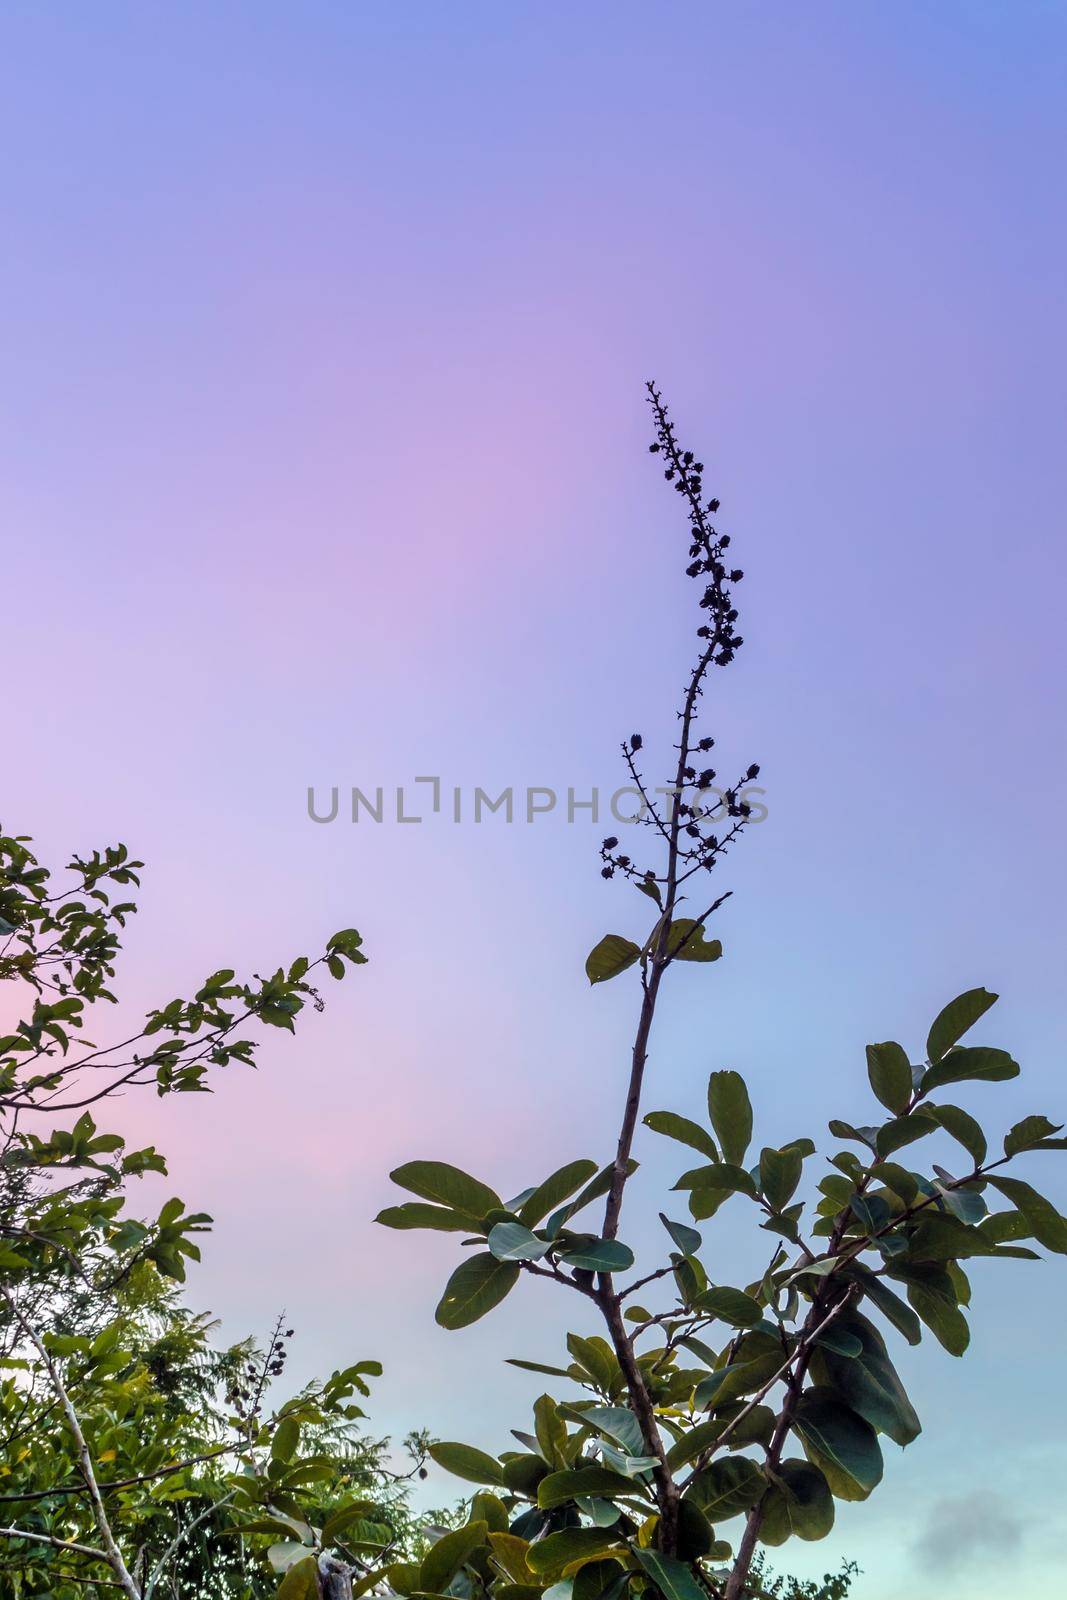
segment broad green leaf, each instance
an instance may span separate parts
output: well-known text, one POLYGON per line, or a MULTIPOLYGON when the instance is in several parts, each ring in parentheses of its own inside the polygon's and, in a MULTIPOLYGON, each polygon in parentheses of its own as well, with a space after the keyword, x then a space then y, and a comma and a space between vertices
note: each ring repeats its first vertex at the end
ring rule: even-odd
POLYGON ((747 1170, 729 1162, 718 1162, 690 1170, 683 1174, 673 1187, 675 1191, 713 1189, 729 1192, 742 1192, 755 1199, 757 1192, 755 1181, 747 1170))
POLYGON ((882 1337, 866 1318, 855 1312, 847 1312, 837 1318, 831 1330, 860 1342, 859 1354, 842 1354, 825 1344, 821 1346, 813 1362, 813 1376, 834 1390, 869 1424, 902 1446, 912 1442, 921 1431, 921 1425, 888 1354, 882 1337))
MULTIPOLYGON (((619 1600, 628 1583, 629 1575, 617 1560, 609 1558, 586 1561, 574 1575, 571 1600, 619 1600)), ((513 1600, 513 1597, 501 1596, 499 1600, 513 1600)))
POLYGON ((487 1542, 488 1529, 485 1521, 476 1521, 445 1534, 433 1544, 422 1560, 420 1574, 421 1589, 437 1594, 444 1592, 473 1552, 487 1542))
POLYGON ((730 1406, 725 1406, 712 1417, 688 1430, 672 1446, 667 1455, 668 1464, 673 1472, 695 1460, 721 1437, 727 1428, 731 1429, 728 1441, 731 1446, 739 1447, 754 1443, 769 1443, 775 1423, 774 1413, 768 1406, 760 1404, 745 1410, 750 1403, 740 1401, 730 1406))
POLYGON ((708 1105, 711 1122, 726 1161, 738 1166, 743 1161, 751 1140, 753 1121, 751 1104, 743 1078, 736 1071, 718 1071, 711 1074, 708 1087, 708 1105))
POLYGON ((993 1175, 988 1179, 1024 1216, 1035 1238, 1048 1249, 1056 1253, 1067 1254, 1067 1221, 1060 1215, 1049 1201, 1028 1184, 1016 1179, 993 1175))
POLYGON ((944 1204, 954 1217, 968 1224, 976 1224, 983 1220, 987 1213, 988 1208, 982 1194, 975 1189, 939 1184, 935 1185, 944 1204))
POLYGON ((866 1052, 869 1079, 873 1092, 882 1105, 898 1116, 906 1110, 912 1094, 912 1070, 906 1053, 898 1043, 891 1041, 867 1045, 866 1052))
POLYGON ((1021 1212, 1015 1210, 993 1214, 984 1219, 979 1229, 992 1243, 999 1244, 1034 1238, 1033 1232, 1029 1223, 1021 1212))
POLYGON ((833 1352, 840 1356, 854 1358, 862 1355, 864 1346, 858 1337, 842 1330, 836 1322, 824 1329, 813 1341, 816 1346, 833 1352))
POLYGON ((318 1563, 314 1556, 310 1556, 290 1567, 283 1578, 276 1595, 276 1600, 319 1600, 318 1563))
POLYGON ((956 1293, 951 1279, 943 1266, 931 1262, 893 1270, 905 1283, 908 1300, 918 1315, 947 1351, 956 1356, 962 1356, 969 1343, 970 1336, 967 1322, 959 1308, 956 1293))
POLYGON ((560 1261, 570 1267, 608 1273, 626 1270, 633 1265, 634 1259, 632 1250, 620 1241, 612 1239, 597 1239, 560 1255, 560 1261))
POLYGON ((882 1456, 874 1429, 832 1390, 815 1386, 803 1393, 796 1407, 793 1426, 803 1443, 810 1461, 822 1471, 834 1496, 846 1500, 865 1500, 881 1480, 883 1469, 882 1456))
POLYGON ((541 1480, 537 1492, 538 1505, 543 1509, 552 1509, 582 1496, 612 1497, 620 1494, 632 1496, 640 1492, 639 1486, 632 1480, 601 1465, 587 1465, 572 1469, 553 1472, 541 1480))
POLYGON ((567 1431, 566 1423, 555 1400, 547 1393, 541 1395, 534 1404, 534 1414, 536 1442, 545 1461, 552 1467, 562 1468, 568 1464, 566 1457, 567 1431))
POLYGON ((691 1562, 710 1555, 715 1546, 715 1533, 707 1517, 694 1500, 683 1498, 678 1504, 677 1557, 685 1562, 691 1562))
POLYGON ((532 1575, 526 1559, 529 1544, 528 1540, 509 1533, 506 1527, 502 1530, 491 1529, 488 1535, 488 1541, 497 1563, 509 1579, 516 1584, 526 1585, 531 1582, 532 1575))
POLYGON ((702 1238, 699 1232, 685 1224, 672 1221, 663 1212, 659 1213, 660 1220, 678 1249, 685 1255, 694 1255, 701 1248, 702 1238))
POLYGON ((547 1253, 549 1246, 547 1242, 538 1238, 530 1229, 519 1222, 499 1222, 490 1229, 487 1240, 490 1251, 498 1260, 507 1261, 539 1260, 547 1253))
POLYGON ((395 1169, 390 1175, 393 1182, 425 1199, 482 1219, 493 1209, 502 1209, 502 1203, 498 1195, 489 1187, 450 1164, 433 1161, 414 1161, 395 1169))
POLYGON ((923 1094, 947 1084, 963 1081, 1006 1081, 1019 1075, 1020 1067, 1006 1051, 989 1047, 956 1047, 924 1073, 921 1084, 923 1094))
POLYGON ((585 970, 591 984, 606 981, 618 975, 634 964, 639 959, 641 952, 640 947, 632 941, 618 935, 608 934, 596 945, 587 958, 585 970))
POLYGON ((735 1360, 726 1367, 714 1372, 697 1384, 693 1397, 693 1405, 699 1409, 718 1409, 756 1390, 773 1376, 781 1362, 768 1355, 749 1360, 735 1360))
POLYGON ((616 1441, 629 1456, 636 1457, 644 1454, 645 1445, 640 1425, 635 1415, 626 1406, 584 1406, 581 1414, 584 1420, 598 1432, 616 1441))
MULTIPOLYGON (((614 1163, 610 1163, 599 1170, 597 1174, 575 1198, 556 1210, 548 1219, 543 1230, 549 1238, 555 1238, 569 1219, 577 1214, 593 1201, 606 1195, 610 1189, 614 1174, 614 1163)), ((630 1157, 626 1165, 627 1176, 631 1175, 638 1167, 638 1163, 630 1157)))
POLYGON ((879 1156, 886 1157, 897 1150, 934 1131, 937 1124, 922 1108, 912 1113, 902 1116, 886 1123, 876 1134, 876 1149, 879 1156))
POLYGON ((803 1460, 792 1458, 780 1463, 775 1475, 778 1481, 772 1484, 763 1501, 759 1537, 763 1543, 773 1546, 781 1545, 793 1534, 810 1542, 826 1537, 832 1529, 835 1517, 833 1498, 825 1477, 817 1467, 803 1460))
POLYGON ((293 1455, 299 1442, 300 1420, 291 1414, 284 1417, 278 1424, 271 1445, 271 1457, 273 1461, 288 1462, 293 1455))
POLYGON ((703 1313, 720 1319, 737 1328, 755 1328, 763 1319, 763 1311, 758 1301, 743 1291, 727 1286, 716 1286, 706 1291, 699 1297, 696 1308, 703 1313))
POLYGON ((690 1566, 675 1557, 669 1556, 652 1549, 644 1549, 634 1546, 632 1552, 664 1600, 707 1600, 707 1595, 695 1577, 690 1566))
POLYGON ((976 988, 959 995, 940 1012, 931 1027, 927 1042, 927 1058, 932 1063, 938 1063, 947 1052, 996 1001, 998 997, 982 988, 976 988))
POLYGON ((864 1293, 911 1345, 918 1345, 921 1340, 921 1328, 919 1318, 885 1282, 860 1263, 854 1263, 848 1269, 847 1276, 859 1283, 864 1293))
POLYGON ((706 963, 719 959, 722 954, 722 945, 718 939, 707 940, 703 926, 695 923, 693 919, 678 918, 672 921, 666 940, 665 951, 667 958, 706 963))
POLYGON ((742 1455, 734 1454, 716 1460, 696 1475, 687 1492, 697 1503, 711 1522, 715 1523, 749 1509, 759 1501, 767 1486, 767 1481, 754 1461, 742 1455))
POLYGON ((1023 1119, 1014 1125, 1004 1139, 1004 1154, 1010 1157, 1023 1151, 1042 1147, 1043 1142, 1060 1132, 1063 1125, 1056 1125, 1044 1116, 1034 1115, 1023 1119))
POLYGON ((568 1528, 550 1534, 532 1544, 526 1557, 533 1573, 544 1576, 556 1575, 572 1562, 586 1558, 607 1550, 618 1544, 619 1535, 609 1529, 587 1528, 568 1528))
POLYGON ((429 1454, 434 1461, 448 1472, 466 1481, 481 1485, 490 1484, 501 1486, 505 1483, 503 1468, 499 1462, 485 1452, 464 1443, 449 1441, 439 1441, 429 1446, 429 1454))
POLYGON ((535 1499, 537 1486, 550 1469, 543 1459, 538 1456, 520 1453, 501 1463, 506 1487, 513 1493, 535 1499))
POLYGON ((595 1162, 587 1159, 580 1159, 572 1162, 557 1170, 533 1190, 518 1211, 519 1220, 528 1227, 533 1227, 550 1212, 559 1206, 594 1176, 598 1169, 595 1162))
POLYGON ((614 1352, 605 1339, 598 1337, 586 1338, 570 1333, 566 1340, 568 1350, 578 1364, 600 1389, 605 1392, 610 1391, 620 1375, 620 1367, 614 1352))
POLYGON ((481 1252, 465 1260, 451 1276, 436 1310, 435 1319, 440 1326, 452 1330, 467 1326, 479 1319, 503 1300, 513 1287, 520 1273, 518 1263, 498 1261, 490 1252, 481 1252))
POLYGON ((764 1148, 761 1153, 759 1166, 761 1191, 775 1212, 781 1212, 790 1201, 800 1181, 802 1170, 802 1158, 799 1150, 786 1148, 782 1149, 764 1148))
POLYGON ((935 1117, 940 1126, 954 1138, 972 1156, 976 1167, 981 1166, 987 1154, 987 1143, 983 1130, 976 1120, 961 1108, 951 1105, 926 1106, 927 1114, 935 1117))
POLYGON ((681 1115, 666 1111, 646 1113, 642 1121, 653 1131, 673 1139, 696 1150, 713 1162, 718 1162, 720 1158, 718 1149, 710 1134, 698 1124, 681 1115))
POLYGON ((446 1232, 460 1232, 477 1235, 483 1231, 482 1218, 430 1204, 408 1202, 399 1206, 383 1209, 375 1219, 381 1225, 400 1230, 423 1229, 446 1232))
POLYGON ((875 1142, 879 1131, 877 1127, 865 1125, 858 1127, 838 1119, 832 1119, 828 1125, 830 1133, 838 1138, 851 1140, 867 1145, 871 1150, 875 1150, 875 1142))
POLYGON ((872 1171, 872 1175, 880 1179, 883 1185, 906 1206, 915 1201, 919 1193, 918 1183, 914 1174, 900 1164, 890 1161, 881 1161, 872 1171))
MULTIPOLYGON (((326 1519, 322 1529, 322 1545, 327 1547, 346 1529, 353 1525, 363 1522, 369 1512, 374 1509, 373 1503, 366 1501, 356 1501, 340 1507, 326 1519)), ((391 1537, 391 1529, 387 1535, 391 1537)))

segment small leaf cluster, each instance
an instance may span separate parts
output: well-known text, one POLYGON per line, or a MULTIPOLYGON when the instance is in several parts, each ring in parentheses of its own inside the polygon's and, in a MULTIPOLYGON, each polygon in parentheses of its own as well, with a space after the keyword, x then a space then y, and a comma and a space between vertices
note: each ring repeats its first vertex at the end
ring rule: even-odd
MULTIPOLYGON (((764 1546, 824 1538, 834 1524, 836 1502, 866 1500, 884 1476, 883 1439, 906 1447, 921 1427, 889 1347, 893 1336, 918 1345, 925 1329, 953 1356, 966 1350, 971 1289, 964 1263, 974 1259, 1037 1260, 1034 1244, 1067 1255, 1067 1222, 1031 1184, 1000 1170, 1023 1154, 1067 1149, 1060 1126, 1039 1115, 1015 1124, 993 1157, 977 1119, 940 1095, 950 1084, 1000 1082, 1018 1075, 1018 1063, 1003 1049, 959 1042, 997 998, 980 988, 956 997, 934 1020, 919 1064, 893 1041, 867 1050, 868 1082, 885 1116, 871 1126, 831 1121, 832 1148, 820 1174, 809 1172, 817 1147, 806 1137, 753 1153, 754 1114, 746 1084, 735 1071, 715 1071, 708 1081, 706 1122, 670 1110, 646 1113, 644 1125, 700 1157, 673 1185, 687 1203, 691 1220, 660 1216, 671 1247, 666 1261, 626 1285, 617 1278, 633 1264, 605 1248, 617 1242, 574 1234, 572 1218, 607 1187, 612 1168, 575 1161, 502 1206, 492 1188, 444 1163, 416 1162, 393 1173, 394 1181, 423 1198, 381 1213, 386 1226, 455 1232, 486 1246, 453 1273, 436 1314, 445 1328, 461 1328, 494 1308, 525 1270, 578 1290, 612 1323, 616 1310, 626 1320, 628 1339, 572 1332, 565 1365, 516 1357, 514 1365, 575 1384, 584 1396, 540 1396, 531 1429, 514 1435, 522 1447, 494 1457, 457 1441, 438 1444, 430 1452, 441 1466, 479 1488, 466 1526, 448 1547, 448 1584, 462 1571, 465 1595, 531 1600, 566 1582, 573 1600, 616 1600, 651 1587, 670 1600, 725 1593, 736 1544, 729 1525, 741 1518, 764 1546), (753 1281, 739 1286, 713 1280, 702 1258, 702 1229, 733 1199, 772 1240, 769 1262, 753 1281), (900 1152, 939 1132, 963 1151, 964 1165, 902 1160, 900 1152), (661 1541, 665 1481, 677 1505, 673 1549, 661 1541), (640 1289, 671 1290, 667 1306, 641 1303, 640 1289), (646 1395, 652 1420, 642 1416, 634 1396, 646 1395), (627 1368, 627 1348, 636 1361, 638 1384, 627 1368)), ((400 1566, 389 1581, 401 1595, 437 1593, 426 1569, 400 1566)))

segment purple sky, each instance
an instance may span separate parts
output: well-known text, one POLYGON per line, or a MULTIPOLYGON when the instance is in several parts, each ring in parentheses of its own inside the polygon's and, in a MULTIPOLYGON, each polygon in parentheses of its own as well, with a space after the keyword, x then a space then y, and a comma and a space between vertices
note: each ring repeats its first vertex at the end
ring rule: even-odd
MULTIPOLYGON (((220 964, 274 964, 354 922, 372 958, 256 1077, 234 1072, 213 1101, 125 1103, 116 1119, 171 1152, 174 1188, 218 1219, 194 1293, 237 1334, 290 1307, 306 1372, 372 1353, 388 1360, 376 1418, 500 1448, 538 1389, 500 1356, 557 1357, 566 1308, 534 1284, 469 1333, 441 1334, 431 1313, 453 1255, 448 1239, 387 1234, 371 1225, 398 1160, 444 1155, 512 1192, 569 1157, 607 1150, 636 1003, 623 983, 590 993, 581 965, 603 931, 641 931, 643 901, 599 880, 592 823, 311 824, 306 786, 394 786, 434 772, 448 785, 616 787, 618 739, 636 727, 662 749, 694 625, 677 503, 648 458, 643 379, 657 377, 722 502, 740 566, 745 648, 708 710, 726 765, 761 761, 770 814, 728 869, 721 966, 681 977, 655 1042, 650 1103, 694 1112, 710 1067, 745 1071, 770 1144, 867 1111, 863 1043, 892 1036, 917 1049, 939 1004, 976 983, 1004 995, 982 1036, 1017 1053, 1024 1079, 966 1099, 996 1130, 1029 1111, 1065 1114, 1064 1055, 1063 287, 1066 16, 1060 4, 619 4, 246 3, 7 6, 0 28, 2 163, 0 506, 10 679, 2 819, 55 855, 122 837, 149 862, 143 911, 123 973, 131 1006, 168 999, 220 964)), ((1043 1367, 1067 1307, 1060 1268, 1022 1264, 976 1277, 975 1347, 962 1364, 929 1347, 901 1359, 927 1429, 867 1507, 842 1507, 832 1544, 787 1553, 797 1571, 851 1553, 865 1565, 862 1600, 891 1600, 935 1573, 938 1600, 1047 1597, 1062 1547, 1062 1398, 1043 1367)), ((743 1280, 758 1262, 720 1226, 715 1271, 743 1280)), ((638 1193, 656 1198, 666 1152, 647 1149, 638 1193)), ((1067 1184, 1034 1156, 1032 1177, 1065 1200, 1067 1184)))

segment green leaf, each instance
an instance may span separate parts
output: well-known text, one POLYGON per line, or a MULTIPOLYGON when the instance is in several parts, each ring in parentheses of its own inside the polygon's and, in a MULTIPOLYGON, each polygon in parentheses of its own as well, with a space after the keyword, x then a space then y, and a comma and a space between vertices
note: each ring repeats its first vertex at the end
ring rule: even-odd
POLYGON ((639 1491, 639 1486, 632 1480, 601 1465, 588 1465, 572 1469, 554 1472, 542 1479, 537 1489, 537 1503, 543 1509, 552 1509, 573 1500, 579 1496, 597 1496, 612 1497, 620 1494, 632 1496, 639 1491))
POLYGON ((481 1218, 429 1204, 410 1202, 398 1206, 383 1209, 375 1219, 381 1225, 400 1230, 423 1229, 446 1232, 479 1233, 483 1231, 481 1218))
POLYGON ((883 1281, 862 1264, 855 1263, 848 1268, 847 1276, 860 1284, 864 1293, 911 1345, 918 1345, 921 1341, 921 1328, 919 1318, 883 1281))
POLYGON ((743 1078, 736 1071, 718 1071, 711 1074, 708 1087, 708 1105, 711 1122, 726 1161, 738 1166, 743 1161, 751 1140, 753 1121, 751 1104, 743 1078))
POLYGON ((802 1170, 802 1158, 799 1150, 787 1148, 781 1149, 764 1148, 761 1153, 759 1166, 761 1191, 775 1212, 781 1212, 792 1197, 800 1181, 802 1170))
POLYGON ((886 1123, 876 1134, 876 1147, 878 1155, 885 1157, 899 1149, 934 1131, 937 1124, 925 1112, 925 1107, 913 1113, 902 1116, 886 1123))
POLYGON ((549 1246, 547 1242, 538 1238, 530 1229, 519 1222, 499 1222, 490 1229, 487 1241, 491 1252, 498 1260, 507 1261, 539 1260, 547 1253, 549 1246))
POLYGON ((334 1542, 338 1535, 353 1524, 361 1523, 369 1511, 374 1509, 373 1503, 366 1501, 356 1501, 340 1507, 327 1518, 323 1526, 321 1541, 324 1548, 334 1542))
POLYGON ((835 1320, 832 1331, 849 1336, 860 1343, 860 1353, 846 1356, 823 1344, 815 1359, 819 1374, 817 1381, 825 1380, 864 1420, 902 1447, 912 1442, 921 1431, 921 1425, 888 1354, 880 1334, 866 1318, 856 1312, 846 1312, 835 1320))
POLYGON ((640 1425, 635 1415, 626 1406, 593 1406, 583 1408, 582 1414, 586 1422, 598 1431, 616 1441, 629 1456, 638 1457, 643 1455, 645 1447, 640 1425))
POLYGON ((702 1247, 702 1236, 698 1231, 685 1224, 672 1221, 663 1213, 659 1213, 660 1220, 678 1249, 685 1255, 693 1255, 702 1247))
POLYGON ((519 1209, 518 1214, 519 1220, 528 1227, 533 1227, 573 1194, 598 1171, 596 1163, 587 1159, 580 1159, 561 1167, 535 1188, 519 1209))
POLYGON ((319 1600, 318 1563, 314 1556, 309 1556, 290 1568, 286 1573, 277 1591, 276 1600, 319 1600))
POLYGON ((452 1330, 468 1326, 479 1319, 503 1300, 513 1287, 521 1270, 517 1263, 499 1261, 490 1252, 481 1252, 465 1260, 450 1277, 435 1313, 435 1319, 441 1327, 452 1330))
POLYGON ((493 1209, 503 1209, 500 1197, 489 1187, 450 1164, 432 1161, 414 1161, 395 1169, 390 1175, 393 1182, 425 1199, 482 1219, 493 1209))
POLYGON ((1019 1075, 1020 1067, 1006 1051, 989 1047, 955 1047, 942 1060, 927 1070, 920 1083, 923 1094, 947 1084, 962 1081, 1006 1081, 1019 1075))
POLYGON ((983 1130, 976 1120, 961 1108, 951 1105, 932 1105, 925 1108, 928 1115, 935 1117, 940 1126, 968 1151, 978 1168, 984 1161, 987 1153, 987 1143, 983 1130))
POLYGON ((829 1534, 834 1524, 835 1512, 833 1498, 825 1477, 817 1467, 803 1460, 792 1458, 782 1462, 776 1470, 776 1478, 763 1501, 759 1537, 764 1544, 775 1546, 783 1544, 792 1533, 807 1541, 821 1540, 829 1534))
POLYGON ((537 1485, 550 1469, 541 1457, 530 1454, 518 1454, 501 1463, 506 1487, 513 1493, 533 1499, 536 1495, 537 1485))
POLYGON ((898 1115, 904 1112, 911 1098, 913 1087, 911 1067, 906 1053, 897 1042, 889 1041, 867 1045, 866 1052, 869 1080, 875 1096, 888 1110, 898 1115))
POLYGON ((429 1454, 436 1463, 450 1473, 466 1481, 480 1485, 489 1484, 500 1486, 505 1484, 504 1472, 500 1463, 487 1453, 461 1442, 440 1441, 429 1446, 429 1454))
POLYGON ((767 1486, 767 1481, 754 1461, 742 1455, 726 1456, 712 1463, 694 1478, 687 1492, 697 1503, 710 1521, 714 1523, 749 1509, 759 1501, 767 1486))
POLYGON ((750 1403, 739 1401, 718 1411, 715 1415, 691 1428, 678 1439, 667 1453, 668 1464, 673 1472, 693 1461, 716 1442, 726 1429, 730 1426, 729 1443, 736 1447, 756 1443, 769 1444, 774 1428, 775 1416, 770 1407, 760 1404, 746 1410, 750 1403), (740 1421, 736 1421, 744 1409, 746 1413, 740 1421))
POLYGON ((551 1466, 561 1468, 567 1465, 566 1454, 567 1430, 566 1423, 555 1400, 547 1393, 541 1395, 534 1404, 534 1413, 536 1442, 545 1461, 551 1466))
POLYGON ((560 1255, 560 1260, 569 1267, 609 1273, 626 1270, 634 1264, 633 1250, 618 1240, 600 1238, 560 1255))
POLYGON ((675 1191, 688 1189, 695 1190, 714 1189, 729 1192, 742 1192, 755 1199, 757 1192, 755 1181, 747 1170, 728 1162, 720 1162, 692 1169, 681 1176, 674 1186, 675 1191))
POLYGON ((606 1392, 611 1391, 620 1373, 619 1365, 613 1350, 606 1340, 598 1337, 584 1338, 575 1334, 568 1334, 566 1343, 569 1353, 599 1389, 606 1392))
POLYGON ((1014 1125, 1004 1139, 1004 1154, 1009 1157, 1026 1150, 1040 1148, 1043 1142, 1061 1131, 1062 1125, 1056 1125, 1044 1116, 1037 1115, 1027 1117, 1014 1125))
POLYGON ((631 1551, 665 1600, 707 1600, 707 1595, 696 1579, 689 1565, 674 1557, 663 1554, 655 1550, 634 1546, 631 1551))
MULTIPOLYGON (((587 1561, 583 1564, 574 1576, 571 1600, 619 1600, 627 1585, 629 1576, 617 1560, 613 1559, 587 1561)), ((500 1596, 498 1600, 517 1600, 514 1596, 500 1596)))
POLYGON ((921 1264, 894 1269, 894 1276, 898 1276, 905 1282, 908 1300, 921 1319, 947 1351, 956 1356, 962 1356, 969 1343, 970 1336, 967 1322, 959 1308, 956 1293, 950 1277, 943 1267, 935 1263, 921 1264))
POLYGON ((874 1151, 876 1138, 879 1130, 875 1127, 866 1125, 858 1127, 838 1119, 832 1119, 828 1124, 829 1132, 838 1138, 856 1141, 865 1145, 874 1151))
POLYGON ((271 1445, 271 1458, 275 1461, 286 1462, 291 1459, 299 1442, 300 1424, 298 1418, 290 1414, 282 1418, 277 1427, 271 1445))
POLYGON ((1022 1181, 997 1175, 989 1177, 989 1182, 1005 1195, 1025 1218, 1035 1238, 1048 1249, 1058 1254, 1067 1254, 1067 1222, 1044 1196, 1022 1181))
POLYGON ((982 988, 976 988, 959 995, 940 1012, 931 1027, 927 1042, 927 1058, 932 1063, 938 1063, 947 1052, 996 1001, 998 997, 982 988))
POLYGON ((631 966, 639 959, 641 951, 638 945, 620 935, 608 934, 596 945, 587 958, 585 970, 591 985, 612 979, 631 966))
POLYGON ((666 942, 665 949, 668 958, 699 962, 713 962, 722 956, 722 946, 719 940, 706 940, 704 928, 692 919, 675 919, 671 923, 666 942))
POLYGON ((822 1471, 833 1494, 844 1500, 865 1500, 881 1480, 883 1469, 882 1456, 874 1429, 830 1389, 815 1387, 804 1392, 796 1407, 793 1426, 801 1438, 810 1461, 822 1471))
POLYGON ((717 1286, 706 1291, 698 1297, 695 1308, 704 1314, 716 1317, 737 1328, 747 1329, 756 1327, 762 1320, 763 1312, 759 1302, 743 1291, 727 1286, 717 1286))
POLYGON ((437 1594, 444 1592, 473 1552, 487 1541, 487 1525, 485 1521, 476 1521, 447 1533, 434 1543, 421 1561, 420 1584, 422 1589, 437 1594))
MULTIPOLYGON (((589 1204, 607 1194, 611 1186, 614 1175, 614 1163, 607 1163, 575 1198, 556 1210, 548 1219, 543 1230, 549 1238, 555 1238, 561 1229, 571 1217, 575 1216, 589 1204)), ((627 1177, 637 1169, 638 1163, 630 1157, 626 1165, 627 1177)))
POLYGON ((652 1131, 675 1140, 696 1150, 714 1162, 718 1162, 720 1158, 718 1149, 710 1134, 698 1124, 681 1115, 666 1111, 657 1111, 645 1114, 643 1121, 652 1131))
POLYGON ((546 1576, 556 1574, 573 1561, 589 1557, 618 1544, 619 1536, 614 1531, 594 1528, 568 1528, 550 1534, 530 1545, 527 1555, 528 1563, 534 1573, 546 1576))

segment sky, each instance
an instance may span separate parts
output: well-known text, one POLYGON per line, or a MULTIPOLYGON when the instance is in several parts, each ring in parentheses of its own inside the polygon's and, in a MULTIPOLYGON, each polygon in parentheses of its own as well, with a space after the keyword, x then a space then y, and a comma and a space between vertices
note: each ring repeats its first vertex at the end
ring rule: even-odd
MULTIPOLYGON (((980 1037, 1013 1049, 1023 1078, 960 1098, 995 1130, 1034 1110, 1065 1117, 1063 507, 1065 9, 1057 3, 774 4, 321 0, 88 6, 8 0, 0 15, 0 510, 8 687, 1 817, 53 860, 121 837, 147 864, 142 908, 120 974, 130 1012, 170 999, 222 964, 263 971, 355 924, 371 957, 290 1040, 269 1040, 256 1076, 234 1069, 211 1098, 123 1100, 110 1122, 169 1152, 172 1190, 217 1220, 191 1292, 236 1337, 289 1309, 302 1374, 380 1356, 374 1423, 504 1448, 539 1388, 501 1356, 558 1360, 570 1308, 538 1282, 464 1334, 438 1330, 431 1313, 455 1257, 448 1237, 390 1234, 372 1223, 401 1160, 447 1158, 512 1194, 568 1159, 611 1152, 637 1005, 626 979, 590 991, 583 958, 603 932, 647 933, 647 902, 598 876, 601 826, 584 813, 470 820, 474 787, 610 793, 624 781, 618 741, 635 729, 664 761, 695 622, 678 504, 649 456, 645 379, 658 380, 722 507, 740 567, 743 652, 706 703, 724 769, 759 761, 768 814, 723 872, 722 963, 677 976, 653 1040, 648 1105, 698 1113, 708 1070, 731 1065, 750 1081, 761 1143, 823 1133, 829 1116, 869 1117, 863 1044, 893 1036, 917 1052, 940 1005, 979 983, 1002 994, 980 1037), (416 776, 440 776, 446 809, 416 825, 344 819, 347 790, 405 789, 410 814, 427 808, 416 776), (338 821, 311 822, 306 792, 343 791, 338 821)), ((926 1430, 866 1506, 842 1506, 830 1542, 783 1552, 792 1570, 815 1574, 847 1554, 864 1567, 858 1599, 1046 1597, 1061 1559, 1064 1407, 1051 1359, 1067 1307, 1067 1279, 1055 1262, 976 1270, 973 1349, 957 1363, 932 1344, 898 1354, 926 1430)), ((765 1253, 719 1219, 706 1252, 713 1277, 746 1282, 765 1253)), ((653 1216, 676 1167, 648 1135, 633 1199, 653 1216)), ((1053 1157, 1032 1156, 1023 1174, 1067 1202, 1053 1157)), ((653 1261, 652 1228, 622 1232, 653 1261)))

